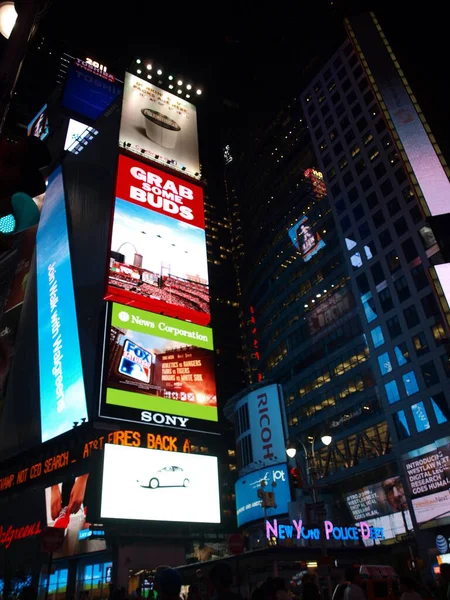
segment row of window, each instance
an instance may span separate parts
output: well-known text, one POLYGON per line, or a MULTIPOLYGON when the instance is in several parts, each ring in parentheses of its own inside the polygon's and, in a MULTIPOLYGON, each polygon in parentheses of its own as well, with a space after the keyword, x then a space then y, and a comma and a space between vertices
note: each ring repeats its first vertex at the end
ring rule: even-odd
MULTIPOLYGON (((428 388, 440 383, 440 378, 436 366, 432 360, 421 365, 420 368, 425 386, 428 388)), ((400 376, 407 396, 410 396, 420 391, 414 369, 400 376)), ((397 403, 401 398, 397 382, 395 379, 385 383, 385 389, 389 404, 397 403)), ((390 373, 392 370, 392 364, 388 353, 384 353, 378 357, 379 364, 383 375, 390 373)), ((448 356, 445 354, 440 357, 447 375, 449 376, 448 366, 449 360, 448 356)))
MULTIPOLYGON (((433 426, 430 422, 427 410, 424 402, 420 401, 412 405, 408 408, 397 412, 393 414, 393 418, 396 431, 399 440, 403 440, 415 433, 420 433, 428 430, 433 426), (411 425, 413 421, 416 432, 412 431, 411 425)), ((437 424, 447 423, 450 417, 450 413, 447 400, 442 392, 430 397, 430 404, 437 424)))

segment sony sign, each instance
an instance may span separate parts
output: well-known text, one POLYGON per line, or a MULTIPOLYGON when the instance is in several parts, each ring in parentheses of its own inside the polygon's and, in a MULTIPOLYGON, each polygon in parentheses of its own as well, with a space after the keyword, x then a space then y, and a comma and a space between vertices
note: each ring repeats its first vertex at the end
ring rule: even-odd
POLYGON ((167 425, 179 427, 185 427, 190 418, 183 417, 163 414, 146 411, 141 411, 141 421, 146 423, 150 423, 158 425, 167 425))
MULTIPOLYGON (((248 409, 253 459, 252 465, 241 465, 245 467, 261 468, 261 462, 265 465, 275 464, 285 459, 285 440, 278 385, 274 384, 258 388, 246 395, 236 403, 236 413, 247 404, 248 409)), ((249 430, 241 431, 237 441, 248 435, 249 430)))

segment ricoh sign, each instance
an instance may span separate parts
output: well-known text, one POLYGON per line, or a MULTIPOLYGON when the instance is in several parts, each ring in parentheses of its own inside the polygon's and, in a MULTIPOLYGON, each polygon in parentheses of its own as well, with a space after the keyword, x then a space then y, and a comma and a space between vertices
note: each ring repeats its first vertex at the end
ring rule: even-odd
MULTIPOLYGON (((274 384, 262 387, 251 392, 238 401, 236 405, 236 411, 247 403, 248 406, 249 422, 251 437, 253 460, 255 464, 255 468, 261 468, 261 462, 267 465, 274 464, 285 459, 285 440, 278 385, 274 384)), ((241 432, 243 436, 248 435, 248 430, 241 432)))

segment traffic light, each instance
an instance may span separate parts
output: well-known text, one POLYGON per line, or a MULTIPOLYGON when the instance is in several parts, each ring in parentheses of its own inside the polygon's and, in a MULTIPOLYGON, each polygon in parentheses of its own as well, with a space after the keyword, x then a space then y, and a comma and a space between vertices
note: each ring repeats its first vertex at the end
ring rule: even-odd
POLYGON ((9 235, 18 233, 38 223, 40 214, 39 210, 33 198, 45 192, 46 186, 45 179, 40 170, 48 165, 51 159, 49 151, 43 142, 35 137, 26 137, 15 143, 5 139, 0 140, 0 234, 9 235))
POLYGON ((298 467, 294 467, 289 470, 289 478, 290 484, 292 489, 300 489, 304 486, 303 485, 300 469, 298 467))

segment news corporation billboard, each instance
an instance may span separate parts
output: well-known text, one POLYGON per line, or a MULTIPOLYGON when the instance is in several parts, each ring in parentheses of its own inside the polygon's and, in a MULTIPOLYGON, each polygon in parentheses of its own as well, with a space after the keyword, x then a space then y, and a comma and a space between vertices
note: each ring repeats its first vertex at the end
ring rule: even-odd
POLYGON ((198 144, 196 107, 192 104, 179 96, 164 90, 130 73, 126 73, 125 79, 119 141, 121 147, 126 146, 128 150, 142 155, 151 160, 161 161, 178 170, 184 169, 191 177, 199 177, 200 171, 198 144))
POLYGON ((144 164, 123 155, 119 156, 107 289, 105 299, 114 301, 205 325, 210 322, 209 287, 204 220, 203 193, 201 187, 159 170, 149 164, 144 164))
POLYGON ((103 386, 105 390, 100 409, 100 416, 167 427, 211 431, 218 420, 217 401, 214 370, 214 359, 212 329, 139 309, 112 303, 111 318, 103 374, 103 386))

